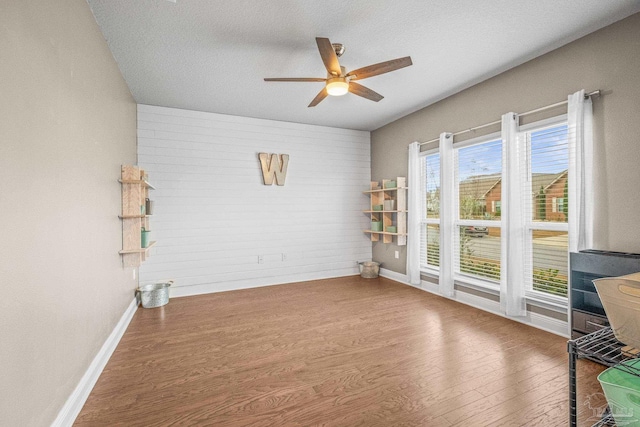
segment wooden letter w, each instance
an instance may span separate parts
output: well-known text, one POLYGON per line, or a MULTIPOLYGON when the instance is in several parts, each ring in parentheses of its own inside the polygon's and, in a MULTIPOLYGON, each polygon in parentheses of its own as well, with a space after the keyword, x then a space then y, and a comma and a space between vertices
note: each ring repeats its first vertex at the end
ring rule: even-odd
POLYGON ((259 157, 261 165, 263 177, 264 185, 272 185, 275 176, 276 185, 284 186, 286 176, 289 158, 289 155, 285 154, 277 155, 278 154, 259 153, 259 157))

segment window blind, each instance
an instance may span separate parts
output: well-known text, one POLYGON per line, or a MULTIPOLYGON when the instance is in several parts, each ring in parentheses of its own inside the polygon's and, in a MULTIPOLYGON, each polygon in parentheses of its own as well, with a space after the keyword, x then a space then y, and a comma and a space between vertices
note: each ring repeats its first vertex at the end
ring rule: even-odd
POLYGON ((454 149, 455 155, 456 213, 454 240, 454 270, 456 274, 473 277, 496 287, 500 280, 501 246, 500 204, 501 199, 502 159, 502 141, 493 139, 454 149))
POLYGON ((440 263, 440 244, 439 240, 440 226, 440 154, 436 152, 429 154, 425 154, 421 163, 421 179, 424 189, 421 193, 423 194, 424 198, 422 205, 421 226, 421 265, 423 269, 430 270, 438 270, 440 263))
POLYGON ((521 182, 524 187, 523 192, 526 220, 526 238, 525 267, 527 288, 530 293, 561 297, 567 297, 568 269, 568 175, 569 161, 568 130, 566 122, 525 132, 523 136, 526 145, 527 163, 521 182))

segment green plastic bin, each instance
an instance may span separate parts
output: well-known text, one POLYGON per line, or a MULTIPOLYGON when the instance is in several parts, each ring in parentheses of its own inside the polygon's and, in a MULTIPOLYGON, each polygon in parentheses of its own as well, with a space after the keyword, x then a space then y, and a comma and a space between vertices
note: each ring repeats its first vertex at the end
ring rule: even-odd
POLYGON ((150 231, 147 230, 146 231, 144 227, 141 230, 141 246, 142 248, 146 248, 150 245, 149 236, 150 231))
POLYGON ((630 373, 633 372, 640 374, 640 359, 633 359, 621 363, 622 366, 609 368, 601 373, 598 377, 608 403, 615 421, 618 426, 636 427, 640 426, 640 376, 630 373))

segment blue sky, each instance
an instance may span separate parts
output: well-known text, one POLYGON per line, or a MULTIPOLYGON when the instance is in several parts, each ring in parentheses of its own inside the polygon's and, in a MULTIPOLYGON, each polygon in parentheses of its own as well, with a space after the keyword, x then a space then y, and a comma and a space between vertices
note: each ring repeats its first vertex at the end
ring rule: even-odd
POLYGON ((502 154, 502 141, 500 139, 459 149, 458 154, 459 180, 462 181, 472 176, 489 175, 495 174, 501 172, 502 154))
MULTIPOLYGON (((568 169, 568 158, 567 139, 568 131, 566 125, 561 125, 531 133, 531 173, 558 173, 568 169)), ((500 139, 473 146, 458 149, 458 162, 460 166, 459 179, 464 180, 471 176, 495 174, 501 172, 502 152, 500 139)), ((439 187, 439 155, 427 156, 427 192, 439 187)))
POLYGON ((531 164, 533 173, 558 173, 568 169, 568 147, 567 143, 568 131, 566 124, 532 133, 531 144, 531 164))

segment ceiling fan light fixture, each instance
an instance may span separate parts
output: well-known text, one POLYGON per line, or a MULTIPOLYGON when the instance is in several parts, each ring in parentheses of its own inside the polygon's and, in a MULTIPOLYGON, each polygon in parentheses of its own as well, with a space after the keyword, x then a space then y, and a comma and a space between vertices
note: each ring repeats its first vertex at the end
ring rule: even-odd
POLYGON ((327 79, 326 89, 328 94, 334 96, 340 96, 345 95, 347 92, 348 94, 349 84, 344 77, 338 77, 334 78, 327 79))
POLYGON ((347 72, 344 66, 340 65, 338 59, 344 52, 344 45, 337 43, 332 44, 328 38, 316 37, 316 43, 323 63, 327 72, 327 78, 265 78, 264 81, 295 82, 324 82, 325 85, 307 107, 314 107, 329 96, 340 96, 350 93, 377 103, 384 98, 382 95, 360 84, 355 80, 360 80, 397 70, 412 65, 412 59, 408 56, 378 63, 347 72))

